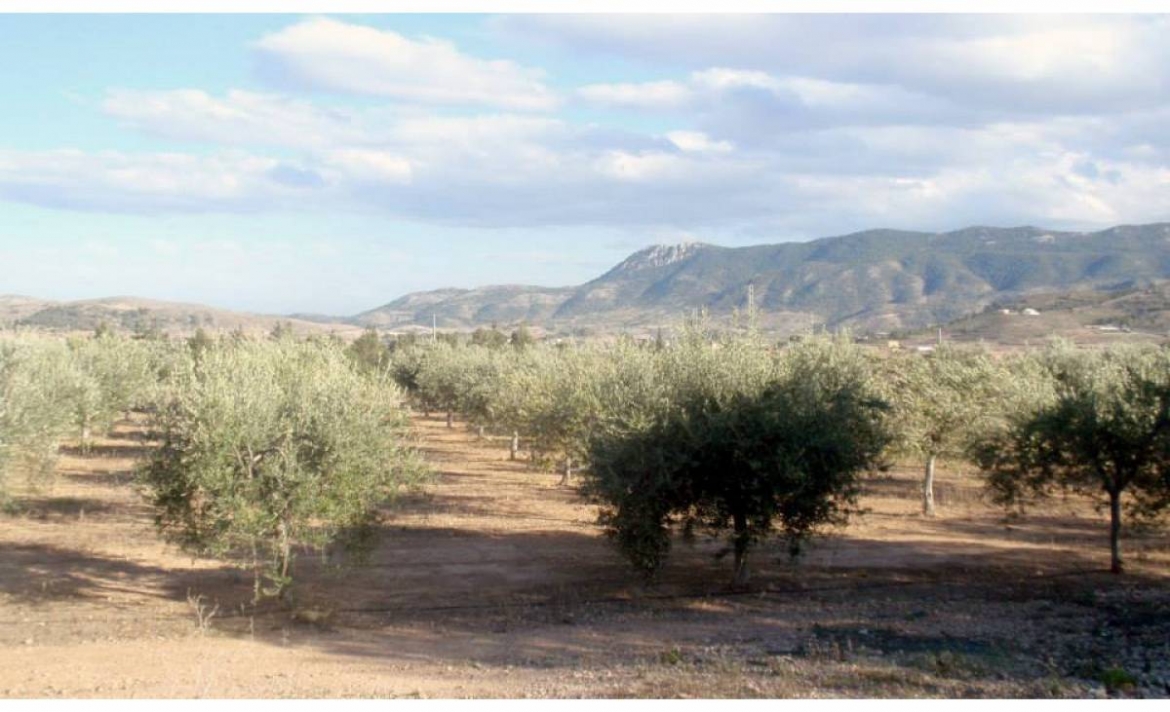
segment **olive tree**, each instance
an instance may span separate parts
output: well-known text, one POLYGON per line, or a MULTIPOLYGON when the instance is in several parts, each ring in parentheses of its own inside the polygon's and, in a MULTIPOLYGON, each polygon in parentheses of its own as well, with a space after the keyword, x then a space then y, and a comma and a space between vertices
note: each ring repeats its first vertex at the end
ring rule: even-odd
POLYGON ((526 348, 536 343, 536 339, 531 333, 525 324, 522 323, 514 330, 508 340, 512 346, 521 349, 526 348))
POLYGON ((509 337, 505 334, 494 327, 489 329, 481 327, 476 329, 471 335, 470 342, 472 345, 490 348, 501 348, 505 346, 509 343, 509 337))
POLYGON ((454 414, 459 410, 461 394, 467 383, 464 360, 466 349, 447 343, 439 342, 426 349, 425 357, 421 359, 416 376, 416 394, 427 412, 433 409, 445 411, 447 427, 453 427, 454 414))
POLYGON ((34 479, 52 472, 57 453, 57 445, 69 427, 69 411, 61 396, 68 379, 68 363, 65 351, 46 344, 38 344, 28 340, 14 341, 0 341, 0 485, 11 473, 20 472, 34 479))
POLYGON ((418 377, 426 357, 428 349, 425 345, 408 340, 404 342, 400 340, 393 342, 394 346, 391 350, 388 370, 391 377, 398 387, 413 398, 418 399, 419 395, 418 377))
MULTIPOLYGON (((658 350, 644 348, 627 338, 614 343, 561 346, 541 345, 501 355, 501 365, 492 384, 478 389, 479 408, 488 413, 497 430, 513 433, 514 448, 519 433, 525 434, 537 462, 560 463, 563 485, 568 483, 575 469, 589 467, 589 441, 601 432, 636 430, 681 400, 705 393, 721 402, 737 393, 757 391, 775 371, 776 361, 764 341, 754 336, 729 336, 716 333, 705 322, 688 322, 675 345, 658 350)), ((475 368, 467 363, 462 369, 467 373, 475 368)))
POLYGON ((987 427, 987 420, 997 413, 1006 375, 985 352, 945 345, 928 354, 891 355, 883 364, 881 381, 883 393, 890 403, 895 437, 891 447, 897 454, 920 458, 924 465, 922 485, 922 506, 924 516, 935 517, 934 485, 936 462, 941 458, 962 457, 974 436, 987 427))
POLYGON ((588 442, 599 432, 625 428, 645 421, 664 406, 668 393, 653 353, 627 340, 620 340, 615 344, 557 347, 541 345, 510 355, 509 366, 501 374, 501 386, 496 396, 495 415, 504 429, 525 434, 538 461, 559 462, 562 473, 561 484, 568 484, 575 470, 588 466, 588 442))
POLYGON ((735 586, 748 581, 747 557, 750 547, 773 531, 780 531, 795 556, 806 538, 823 525, 844 521, 857 495, 860 474, 876 464, 888 440, 885 422, 885 404, 872 393, 866 360, 849 344, 817 342, 802 345, 787 353, 776 374, 756 392, 738 392, 722 400, 702 391, 670 408, 643 430, 604 432, 590 442, 591 471, 586 490, 602 505, 601 521, 621 551, 634 566, 650 576, 661 567, 670 548, 672 525, 678 524, 688 533, 699 527, 718 533, 730 531, 735 586))
POLYGON ((490 347, 470 346, 456 350, 457 366, 452 369, 454 378, 455 406, 477 429, 481 438, 487 428, 498 429, 501 393, 506 386, 503 380, 515 359, 516 354, 501 352, 490 347))
POLYGON ((72 377, 66 396, 72 410, 75 430, 83 449, 89 449, 92 435, 108 431, 118 419, 133 409, 149 406, 156 401, 159 385, 180 356, 183 347, 165 340, 138 340, 107 335, 86 339, 73 339, 68 342, 72 377))
POLYGON ((744 394, 758 393, 777 373, 779 352, 773 348, 753 329, 746 333, 722 332, 715 328, 708 317, 701 316, 684 322, 673 343, 654 352, 667 398, 671 403, 692 400, 699 394, 719 402, 744 394))
POLYGON ((388 366, 390 358, 390 352, 383 343, 376 329, 371 326, 351 343, 347 351, 348 355, 359 367, 372 372, 384 371, 388 366))
POLYGON ((1098 353, 1083 352, 1072 358, 1067 351, 1049 360, 1053 396, 1016 413, 1003 428, 988 433, 973 449, 973 456, 988 476, 988 485, 999 502, 1021 506, 1030 499, 1045 496, 1057 489, 1104 497, 1110 516, 1109 535, 1112 572, 1121 573, 1124 567, 1120 544, 1125 501, 1132 515, 1152 517, 1170 504, 1170 352, 1163 348, 1118 348, 1098 353))
POLYGON ((254 572, 255 596, 286 594, 291 583, 296 546, 325 550, 329 545, 358 546, 372 531, 381 505, 400 488, 418 482, 425 471, 404 441, 406 423, 398 391, 389 380, 360 373, 341 346, 327 341, 314 343, 286 340, 229 344, 204 352, 197 365, 192 358, 173 380, 171 394, 155 417, 163 442, 140 471, 163 534, 197 553, 243 559, 254 572))
POLYGON ((66 396, 72 375, 67 352, 62 343, 45 339, 19 338, 0 341, 0 497, 5 497, 5 480, 15 474, 23 475, 34 484, 51 475, 57 458, 59 443, 71 428, 71 413, 66 396))
POLYGON ((603 404, 598 378, 601 357, 596 349, 568 349, 561 351, 544 347, 534 347, 522 366, 509 372, 506 388, 512 399, 501 404, 501 411, 516 428, 530 438, 534 457, 543 460, 560 460, 562 468, 562 484, 568 483, 574 467, 584 457, 586 441, 599 421, 603 404))

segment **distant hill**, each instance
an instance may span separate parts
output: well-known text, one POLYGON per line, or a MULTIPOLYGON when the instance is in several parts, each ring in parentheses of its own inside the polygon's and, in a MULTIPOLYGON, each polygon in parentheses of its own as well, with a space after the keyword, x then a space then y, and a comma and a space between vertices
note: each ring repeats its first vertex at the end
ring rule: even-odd
POLYGON ((17 296, 0 296, 0 326, 16 326, 58 332, 89 332, 104 324, 116 331, 129 332, 157 329, 175 335, 188 335, 200 327, 213 331, 232 331, 238 329, 250 334, 270 332, 278 323, 290 325, 296 333, 338 333, 342 335, 359 332, 361 328, 351 324, 332 322, 320 323, 283 316, 262 315, 218 309, 201 305, 150 300, 133 297, 117 297, 67 302, 57 302, 17 296))
POLYGON ((392 329, 412 325, 429 326, 433 315, 441 328, 462 328, 524 321, 557 330, 587 327, 602 329, 648 327, 672 323, 699 307, 721 315, 746 307, 750 284, 764 326, 781 331, 796 331, 816 325, 851 328, 857 331, 894 331, 948 322, 992 304, 1031 293, 1064 290, 1112 291, 1139 288, 1170 277, 1170 223, 1140 226, 1123 226, 1090 233, 1052 231, 1034 227, 1003 228, 975 227, 943 233, 876 230, 806 242, 731 248, 698 243, 644 248, 598 278, 578 287, 554 288, 511 286, 441 290, 412 294, 353 317, 356 323, 392 329))
POLYGON ((431 327, 433 315, 443 328, 461 328, 479 325, 512 324, 521 322, 540 323, 548 321, 562 303, 573 294, 574 288, 551 288, 516 286, 494 286, 477 289, 446 289, 409 294, 385 305, 353 317, 353 321, 361 325, 381 328, 396 329, 411 325, 431 327))

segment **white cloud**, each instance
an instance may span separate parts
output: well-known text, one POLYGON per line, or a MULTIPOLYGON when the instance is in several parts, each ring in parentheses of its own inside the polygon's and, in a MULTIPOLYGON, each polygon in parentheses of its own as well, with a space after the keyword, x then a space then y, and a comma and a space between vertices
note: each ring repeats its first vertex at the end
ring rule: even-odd
POLYGON ((1165 104, 1170 86, 1170 44, 1165 42, 1170 19, 1162 15, 817 15, 679 15, 665 17, 660 15, 537 15, 504 17, 495 24, 510 38, 538 37, 583 57, 597 54, 650 64, 665 63, 701 71, 717 65, 779 77, 796 76, 826 81, 901 87, 906 93, 930 96, 980 112, 993 111, 1001 116, 1050 115, 1065 113, 1116 113, 1165 104))
MULTIPOLYGON (((1124 222, 1142 223, 1163 220, 1170 214, 1170 169, 1101 160, 1099 176, 1082 176, 1076 169, 1085 156, 1072 152, 1025 152, 978 162, 953 163, 919 175, 901 175, 890 169, 886 174, 844 175, 809 173, 784 173, 778 201, 789 202, 795 209, 790 215, 777 214, 776 220, 793 222, 822 235, 826 224, 859 227, 891 226, 915 229, 949 229, 974 224, 1012 225, 1027 224, 1073 228, 1103 227, 1124 222)), ((991 143, 989 137, 975 137, 986 146, 991 143)))
POLYGON ((685 176, 692 165, 675 155, 662 153, 633 154, 622 151, 611 151, 596 159, 596 166, 599 173, 623 181, 636 182, 673 180, 685 176))
POLYGON ((591 103, 620 107, 656 109, 683 107, 693 99, 691 89, 682 83, 671 81, 658 81, 642 83, 591 84, 577 89, 578 96, 591 103))
POLYGON ((412 167, 409 161, 395 154, 383 151, 355 149, 342 149, 325 153, 324 164, 339 171, 343 180, 398 184, 409 184, 412 178, 412 167))
POLYGON ((781 82, 765 72, 723 68, 717 67, 693 73, 691 77, 692 84, 702 88, 718 92, 727 90, 747 87, 775 91, 781 87, 781 82))
POLYGON ((386 128, 388 140, 409 150, 416 151, 450 153, 458 151, 479 154, 495 151, 505 145, 515 147, 519 145, 556 139, 567 131, 567 124, 557 119, 510 114, 488 114, 488 115, 454 116, 421 115, 406 117, 386 128))
POLYGON ((734 147, 729 141, 714 141, 703 132, 693 131, 673 131, 666 134, 667 139, 682 151, 689 152, 708 153, 706 152, 725 153, 730 152, 734 147))
POLYGON ((255 47, 267 75, 284 83, 337 92, 385 97, 412 102, 455 105, 485 105, 517 110, 550 110, 559 104, 558 98, 544 83, 544 71, 523 67, 508 60, 484 60, 461 53, 451 42, 429 37, 413 40, 392 31, 320 18, 307 20, 260 38, 255 47))
POLYGON ((370 140, 371 129, 366 125, 373 122, 356 112, 340 110, 325 110, 306 102, 275 95, 232 90, 219 98, 197 89, 182 89, 167 91, 143 91, 116 89, 108 92, 102 106, 106 113, 119 119, 129 127, 166 138, 243 146, 266 145, 305 147, 319 147, 345 143, 362 143, 370 140))
POLYGON ((291 199, 299 191, 271 179, 270 172, 282 165, 272 158, 232 153, 204 157, 175 153, 135 154, 112 152, 89 153, 70 149, 34 152, 0 151, 0 197, 51 207, 110 212, 202 212, 210 210, 238 211, 254 209, 258 205, 272 206, 291 199))
POLYGON ((767 142, 778 130, 853 125, 970 123, 988 118, 962 109, 947 100, 912 92, 898 86, 827 80, 798 76, 776 76, 763 71, 721 67, 711 67, 690 73, 684 82, 669 80, 639 84, 593 85, 579 90, 578 94, 586 101, 607 107, 687 114, 709 133, 731 134, 745 143, 767 142), (657 87, 670 87, 670 92, 660 91, 657 87))
POLYGON ((883 225, 940 230, 966 224, 1040 224, 1060 228, 1162 220, 1170 215, 1170 170, 1163 154, 1117 141, 1112 125, 1082 118, 1058 123, 1012 122, 969 128, 889 126, 839 127, 789 133, 776 145, 741 147, 699 131, 677 130, 639 144, 549 119, 503 115, 473 117, 409 118, 384 128, 385 145, 312 150, 296 161, 230 151, 207 155, 0 151, 0 198, 56 208, 123 213, 375 210, 398 218, 465 225, 504 227, 591 225, 689 230, 757 230, 763 239, 822 234, 883 225))

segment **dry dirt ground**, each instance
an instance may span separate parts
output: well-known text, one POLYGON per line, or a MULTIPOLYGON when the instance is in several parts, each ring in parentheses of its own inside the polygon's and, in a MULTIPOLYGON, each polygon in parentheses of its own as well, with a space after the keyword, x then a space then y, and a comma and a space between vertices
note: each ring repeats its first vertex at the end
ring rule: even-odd
POLYGON ((126 423, 87 456, 67 452, 51 490, 19 496, 16 511, 0 517, 0 697, 769 697, 1168 696, 1170 690, 1170 544, 1164 531, 1129 532, 1130 574, 1109 576, 1103 519, 1082 499, 1059 500, 1026 518, 1011 521, 982 501, 975 477, 944 471, 938 485, 939 517, 930 521, 918 515, 916 472, 898 471, 869 480, 862 505, 870 511, 815 544, 804 559, 792 564, 777 544, 757 551, 751 590, 729 591, 729 561, 716 559, 719 542, 678 543, 660 580, 646 586, 614 552, 594 524, 596 511, 554 476, 509 460, 505 446, 419 416, 415 431, 438 476, 425 493, 406 496, 388 517, 371 558, 364 565, 340 568, 303 555, 294 610, 249 607, 251 576, 217 561, 196 561, 158 540, 131 469, 149 446, 141 427, 126 423))

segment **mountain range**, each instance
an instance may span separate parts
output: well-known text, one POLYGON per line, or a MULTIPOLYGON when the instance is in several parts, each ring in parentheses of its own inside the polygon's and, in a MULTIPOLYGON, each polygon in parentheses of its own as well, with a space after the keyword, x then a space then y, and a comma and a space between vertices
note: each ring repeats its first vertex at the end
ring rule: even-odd
POLYGON ((200 326, 219 328, 269 328, 279 320, 291 321, 301 331, 346 330, 373 326, 388 331, 429 329, 434 321, 441 329, 468 329, 495 324, 503 329, 524 322, 554 334, 651 329, 675 324, 685 315, 701 308, 716 316, 744 309, 752 299, 764 329, 791 333, 822 325, 829 328, 847 327, 858 333, 908 330, 948 322, 1030 294, 1074 291, 1110 293, 1149 287, 1170 278, 1170 223, 1120 227, 1094 232, 1053 231, 1034 227, 973 227, 942 233, 876 230, 809 241, 730 248, 702 243, 654 246, 638 251, 602 275, 582 285, 556 288, 510 285, 465 289, 450 288, 410 294, 348 318, 313 315, 265 316, 129 298, 53 303, 22 297, 0 297, 0 321, 61 330, 87 328, 103 320, 125 328, 148 322, 159 328, 185 330, 200 326))
POLYGON ((624 329, 675 324, 684 314, 702 308, 717 316, 746 308, 750 292, 764 328, 793 332, 813 326, 847 327, 859 332, 906 330, 946 322, 983 309, 987 305, 1031 293, 1076 290, 1112 291, 1139 288, 1170 277, 1170 223, 1121 227, 1095 232, 1052 231, 1034 227, 1001 228, 973 227, 945 233, 875 230, 805 242, 731 248, 699 243, 653 246, 635 253, 603 275, 578 287, 495 286, 476 289, 447 289, 411 294, 352 318, 355 323, 389 329, 431 324, 433 317, 442 328, 461 328, 526 321, 554 331, 624 329))

